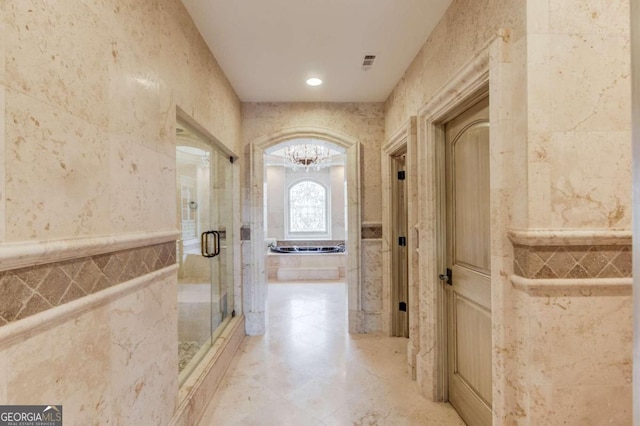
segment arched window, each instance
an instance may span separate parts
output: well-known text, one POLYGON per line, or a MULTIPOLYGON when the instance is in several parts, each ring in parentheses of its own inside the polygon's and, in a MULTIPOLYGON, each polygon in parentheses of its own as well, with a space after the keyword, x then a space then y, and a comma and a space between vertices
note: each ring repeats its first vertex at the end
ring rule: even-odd
POLYGON ((314 234, 328 234, 327 203, 327 191, 324 186, 311 180, 304 180, 296 183, 289 188, 288 195, 288 230, 289 234, 299 234, 303 235, 314 234))

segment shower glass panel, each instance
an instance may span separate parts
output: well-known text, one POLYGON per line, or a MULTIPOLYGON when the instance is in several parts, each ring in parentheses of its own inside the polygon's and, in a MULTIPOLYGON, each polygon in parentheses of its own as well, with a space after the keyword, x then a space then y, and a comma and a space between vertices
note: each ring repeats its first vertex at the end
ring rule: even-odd
POLYGON ((180 385, 184 382, 209 349, 233 313, 233 253, 231 246, 232 193, 231 188, 232 166, 228 156, 186 123, 178 119, 176 156, 177 184, 177 220, 181 234, 178 243, 178 328, 180 385))

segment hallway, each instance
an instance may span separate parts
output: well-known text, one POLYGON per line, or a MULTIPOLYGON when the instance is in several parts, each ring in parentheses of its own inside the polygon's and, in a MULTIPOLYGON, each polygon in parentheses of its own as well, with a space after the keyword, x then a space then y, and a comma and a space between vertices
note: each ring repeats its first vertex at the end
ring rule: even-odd
POLYGON ((464 425, 450 405, 434 403, 419 396, 416 382, 411 381, 406 371, 406 339, 384 337, 380 335, 349 335, 346 330, 346 287, 344 283, 269 284, 269 329, 266 335, 246 337, 202 419, 201 425, 464 425))

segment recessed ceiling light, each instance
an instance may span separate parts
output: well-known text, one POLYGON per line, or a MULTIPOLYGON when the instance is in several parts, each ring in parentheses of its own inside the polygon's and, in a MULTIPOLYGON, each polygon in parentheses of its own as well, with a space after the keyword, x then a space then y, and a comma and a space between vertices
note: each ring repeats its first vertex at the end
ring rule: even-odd
POLYGON ((318 86, 322 84, 322 80, 318 78, 313 77, 306 80, 306 84, 310 86, 318 86))

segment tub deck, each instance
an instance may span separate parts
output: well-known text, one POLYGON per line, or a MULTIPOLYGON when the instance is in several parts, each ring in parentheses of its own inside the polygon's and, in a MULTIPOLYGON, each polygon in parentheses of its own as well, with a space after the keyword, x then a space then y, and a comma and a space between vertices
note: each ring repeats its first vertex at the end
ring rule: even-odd
POLYGON ((312 251, 300 252, 276 253, 269 251, 267 254, 267 259, 266 263, 268 278, 271 281, 287 281, 332 280, 344 279, 345 273, 346 253, 342 252, 310 252, 312 251))

